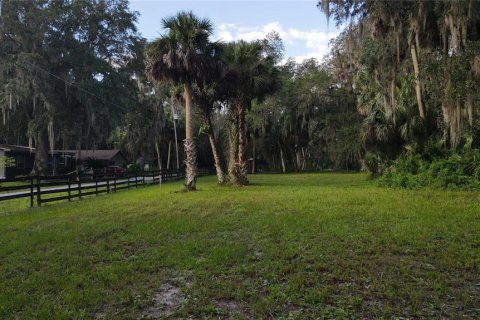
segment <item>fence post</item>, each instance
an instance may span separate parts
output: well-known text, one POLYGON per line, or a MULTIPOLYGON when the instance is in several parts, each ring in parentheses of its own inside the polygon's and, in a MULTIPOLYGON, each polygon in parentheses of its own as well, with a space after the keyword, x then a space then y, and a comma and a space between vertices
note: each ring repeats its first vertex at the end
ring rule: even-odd
POLYGON ((37 204, 40 208, 41 204, 41 195, 40 180, 38 176, 36 177, 37 183, 36 187, 37 189, 37 204))
POLYGON ((131 174, 127 173, 127 186, 129 190, 130 188, 130 180, 131 174))
POLYGON ((33 207, 34 203, 34 199, 33 182, 33 177, 31 177, 30 180, 30 207, 33 207))
POLYGON ((117 176, 115 172, 114 174, 114 192, 118 191, 116 189, 116 184, 117 176))
POLYGON ((98 195, 98 181, 97 176, 94 176, 95 182, 95 191, 97 197, 98 195))
POLYGON ((145 186, 145 171, 143 171, 142 174, 142 185, 145 186))
POLYGON ((79 174, 77 176, 78 191, 79 199, 83 198, 82 197, 81 182, 81 178, 79 174))
POLYGON ((107 190, 107 194, 111 193, 110 192, 110 188, 109 179, 108 173, 106 176, 107 190))
POLYGON ((137 178, 138 180, 138 175, 136 171, 135 173, 135 187, 138 188, 138 181, 137 178))
POLYGON ((68 201, 71 201, 71 178, 72 177, 68 176, 68 201))

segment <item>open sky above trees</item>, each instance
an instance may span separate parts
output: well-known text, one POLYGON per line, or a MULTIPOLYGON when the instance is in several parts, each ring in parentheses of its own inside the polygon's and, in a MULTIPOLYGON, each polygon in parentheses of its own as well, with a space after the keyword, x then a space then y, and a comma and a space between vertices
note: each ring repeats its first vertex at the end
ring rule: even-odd
POLYGON ((160 34, 162 28, 159 17, 172 15, 181 10, 191 10, 200 16, 210 18, 214 24, 215 30, 212 38, 224 41, 243 40, 249 41, 263 39, 270 31, 277 31, 284 42, 285 48, 285 58, 291 57, 300 62, 307 58, 315 58, 320 61, 329 52, 328 45, 329 41, 340 33, 334 22, 329 24, 327 19, 315 6, 317 1, 174 1, 152 0, 135 0, 130 2, 129 7, 133 10, 138 11, 140 15, 137 24, 139 32, 148 39, 152 40, 160 34))

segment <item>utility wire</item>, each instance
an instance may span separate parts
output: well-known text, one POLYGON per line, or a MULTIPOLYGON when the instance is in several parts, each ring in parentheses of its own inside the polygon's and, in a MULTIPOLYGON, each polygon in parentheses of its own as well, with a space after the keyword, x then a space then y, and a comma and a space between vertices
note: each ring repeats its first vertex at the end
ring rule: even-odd
MULTIPOLYGON (((111 104, 109 105, 114 106, 121 109, 125 109, 125 107, 119 105, 112 102, 107 101, 101 97, 94 93, 89 91, 74 83, 66 80, 32 63, 25 63, 27 64, 31 67, 32 67, 45 73, 61 81, 65 84, 76 88, 81 91, 94 97, 106 104, 111 104)), ((14 63, 18 66, 26 69, 26 66, 19 63, 19 62, 15 61, 14 63)), ((14 54, 9 54, 1 50, 0 49, 0 53, 1 53, 7 56, 13 55, 14 54)))

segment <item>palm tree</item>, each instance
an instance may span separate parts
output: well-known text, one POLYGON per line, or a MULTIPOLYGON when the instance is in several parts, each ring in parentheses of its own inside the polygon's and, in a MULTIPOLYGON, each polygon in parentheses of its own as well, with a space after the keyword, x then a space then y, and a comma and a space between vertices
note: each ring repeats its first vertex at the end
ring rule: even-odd
POLYGON ((228 182, 228 178, 225 167, 225 161, 221 146, 218 142, 213 125, 212 119, 214 115, 216 108, 221 105, 221 103, 224 99, 223 97, 221 79, 216 79, 219 80, 204 86, 194 86, 194 96, 196 104, 199 108, 206 134, 207 134, 215 164, 218 184, 222 185, 228 182))
POLYGON ((186 167, 186 190, 196 190, 196 180, 198 174, 194 136, 193 119, 192 86, 202 75, 211 62, 212 53, 209 38, 213 31, 212 23, 207 19, 200 19, 191 12, 180 12, 176 15, 162 20, 163 27, 168 30, 166 34, 151 42, 147 49, 148 62, 147 72, 150 77, 158 81, 170 81, 184 86, 185 114, 186 137, 184 143, 186 157, 185 161, 186 167))
POLYGON ((275 90, 277 82, 277 71, 274 65, 274 58, 266 53, 264 47, 260 41, 252 42, 239 41, 226 45, 222 56, 224 61, 227 66, 227 73, 224 81, 229 87, 230 107, 232 112, 233 132, 237 133, 238 142, 230 144, 231 149, 230 154, 235 157, 229 161, 234 161, 233 165, 229 166, 230 175, 232 176, 233 182, 239 185, 244 185, 248 184, 247 173, 247 164, 246 151, 247 141, 245 115, 248 108, 250 107, 252 99, 261 99, 267 94, 275 90), (237 150, 232 150, 235 146, 237 150))

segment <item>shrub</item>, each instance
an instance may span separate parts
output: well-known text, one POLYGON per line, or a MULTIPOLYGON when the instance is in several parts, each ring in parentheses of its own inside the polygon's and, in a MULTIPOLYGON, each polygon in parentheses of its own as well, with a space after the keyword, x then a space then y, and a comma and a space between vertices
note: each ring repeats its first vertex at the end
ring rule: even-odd
POLYGON ((131 173, 140 172, 143 170, 141 169, 140 165, 136 164, 130 164, 128 165, 127 166, 127 172, 131 173))
POLYGON ((0 156, 0 167, 6 167, 4 168, 10 167, 14 167, 16 163, 14 158, 9 157, 5 156, 0 156))
POLYGON ((434 188, 451 189, 478 189, 480 186, 480 154, 479 150, 469 150, 461 153, 447 153, 441 156, 436 156, 433 158, 417 154, 413 155, 403 155, 396 159, 390 167, 385 170, 378 180, 379 184, 383 186, 410 188, 416 188, 429 186, 434 188))

